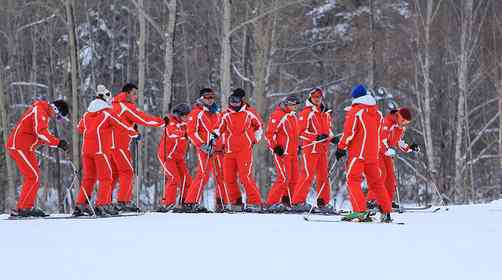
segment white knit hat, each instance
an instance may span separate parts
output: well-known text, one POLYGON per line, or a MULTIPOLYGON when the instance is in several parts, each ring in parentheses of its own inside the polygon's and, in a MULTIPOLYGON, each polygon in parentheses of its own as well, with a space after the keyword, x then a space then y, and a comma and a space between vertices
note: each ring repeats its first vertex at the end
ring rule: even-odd
POLYGON ((98 97, 102 97, 106 102, 110 103, 112 100, 112 96, 110 91, 103 85, 98 85, 97 88, 96 96, 98 97))

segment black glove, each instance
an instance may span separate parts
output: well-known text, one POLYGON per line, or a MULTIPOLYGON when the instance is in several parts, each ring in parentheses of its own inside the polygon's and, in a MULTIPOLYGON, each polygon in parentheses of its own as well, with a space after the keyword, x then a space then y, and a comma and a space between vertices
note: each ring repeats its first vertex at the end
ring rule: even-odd
POLYGON ((329 141, 333 144, 336 145, 338 144, 340 139, 340 138, 336 136, 334 137, 329 141))
POLYGON ((134 130, 137 131, 138 131, 138 125, 136 124, 134 124, 133 127, 134 130))
POLYGON ((342 158, 346 156, 346 150, 337 149, 336 153, 335 151, 335 156, 337 161, 342 159, 342 158))
POLYGON ((163 119, 166 127, 167 125, 168 127, 170 120, 168 116, 167 117, 166 115, 163 119))
POLYGON ((203 144, 200 149, 205 153, 209 155, 212 155, 213 153, 213 146, 210 144, 203 144))
POLYGON ((215 131, 211 132, 211 136, 210 137, 212 138, 209 138, 213 141, 216 141, 214 140, 218 139, 219 135, 215 132, 213 132, 215 131))
POLYGON ((329 136, 325 134, 321 134, 316 137, 316 141, 321 141, 329 137, 329 136))
POLYGON ((420 146, 419 148, 418 144, 414 143, 409 146, 409 147, 412 151, 417 153, 420 152, 420 146))
POLYGON ((60 141, 57 147, 62 150, 65 151, 67 151, 69 147, 69 145, 67 141, 65 140, 60 140, 60 141))
POLYGON ((273 150, 275 154, 277 154, 279 156, 283 156, 284 154, 284 149, 280 146, 275 146, 273 150))
POLYGON ((301 154, 303 149, 301 145, 298 145, 298 154, 301 154))
POLYGON ((138 133, 137 132, 137 136, 132 138, 132 141, 135 142, 140 142, 142 139, 142 135, 138 133))

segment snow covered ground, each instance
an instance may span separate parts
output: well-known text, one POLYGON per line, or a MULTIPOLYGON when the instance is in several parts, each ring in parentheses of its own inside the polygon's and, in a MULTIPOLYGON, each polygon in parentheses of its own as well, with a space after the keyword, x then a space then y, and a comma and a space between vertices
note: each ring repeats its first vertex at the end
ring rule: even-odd
POLYGON ((0 215, 0 279, 87 279, 101 280, 108 279, 326 279, 431 279, 502 279, 501 255, 502 251, 502 200, 490 204, 450 207, 449 212, 394 214, 395 221, 406 221, 406 225, 335 223, 307 223, 298 215, 217 214, 149 214, 137 217, 90 220, 41 220, 17 221, 3 220, 8 216, 0 215))

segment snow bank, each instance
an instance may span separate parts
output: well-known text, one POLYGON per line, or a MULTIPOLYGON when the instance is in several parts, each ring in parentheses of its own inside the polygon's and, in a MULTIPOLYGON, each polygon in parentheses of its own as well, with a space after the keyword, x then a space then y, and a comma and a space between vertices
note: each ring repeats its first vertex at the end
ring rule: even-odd
MULTIPOLYGON (((41 220, 19 221, 0 220, 0 231, 2 238, 0 259, 2 279, 49 279, 54 280, 99 279, 260 279, 422 279, 499 279, 502 274, 499 257, 502 247, 500 240, 502 229, 502 203, 456 207, 436 213, 408 213, 394 216, 397 221, 407 222, 405 226, 389 224, 307 223, 298 215, 220 214, 149 214, 137 217, 90 220, 41 220)), ((321 217, 329 220, 337 217, 321 217)))

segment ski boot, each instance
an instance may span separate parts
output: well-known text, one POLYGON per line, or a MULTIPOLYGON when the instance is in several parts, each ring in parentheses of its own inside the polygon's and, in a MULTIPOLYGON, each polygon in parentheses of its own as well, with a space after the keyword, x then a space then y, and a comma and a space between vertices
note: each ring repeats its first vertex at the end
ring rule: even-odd
POLYGON ((161 206, 157 208, 156 212, 163 213, 167 213, 173 210, 175 206, 174 204, 171 204, 167 205, 161 205, 161 206))
POLYGON ((311 211, 314 213, 326 215, 330 215, 335 214, 335 212, 334 208, 330 205, 325 203, 323 199, 321 199, 321 198, 317 200, 317 207, 316 207, 311 211))
POLYGON ((365 211, 361 212, 353 212, 347 215, 343 216, 341 220, 343 221, 354 222, 372 222, 372 220, 370 216, 370 212, 368 211, 365 211))
POLYGON ((228 213, 232 212, 232 206, 230 204, 226 204, 222 205, 219 203, 217 203, 215 209, 214 213, 228 213))
POLYGON ((31 209, 12 209, 10 215, 11 218, 25 218, 32 217, 31 214, 31 209))
POLYGON ((31 209, 31 216, 36 217, 47 217, 50 215, 46 213, 41 209, 35 207, 31 209))
POLYGON ((368 200, 367 202, 367 206, 369 213, 370 211, 370 216, 375 216, 378 211, 379 206, 378 205, 376 201, 372 200, 368 200))
POLYGON ((302 213, 310 211, 311 207, 311 205, 307 203, 300 203, 292 206, 291 211, 291 212, 296 213, 302 213))
POLYGON ((183 203, 181 206, 174 209, 173 208, 173 213, 195 213, 196 205, 195 203, 183 203))
POLYGON ((78 217, 83 216, 93 216, 93 212, 92 211, 88 205, 77 205, 74 210, 72 214, 72 216, 78 217))
POLYGON ((236 212, 238 213, 243 212, 243 206, 241 205, 231 205, 230 207, 230 211, 235 213, 236 212))
POLYGON ((117 202, 114 206, 113 208, 117 211, 120 212, 140 212, 140 208, 137 207, 134 203, 130 202, 131 203, 121 202, 117 202))
POLYGON ((267 208, 265 211, 265 212, 270 213, 283 213, 287 211, 286 205, 285 207, 282 203, 277 203, 269 206, 267 208))
POLYGON ((105 207, 107 206, 103 205, 99 205, 94 208, 95 209, 95 213, 97 217, 107 217, 112 216, 106 211, 105 207))
POLYGON ((392 223, 393 221, 391 217, 390 213, 381 213, 380 220, 381 223, 392 223))
POLYGON ((247 204, 243 211, 249 213, 262 213, 262 207, 261 205, 257 205, 249 204, 248 206, 247 204))

